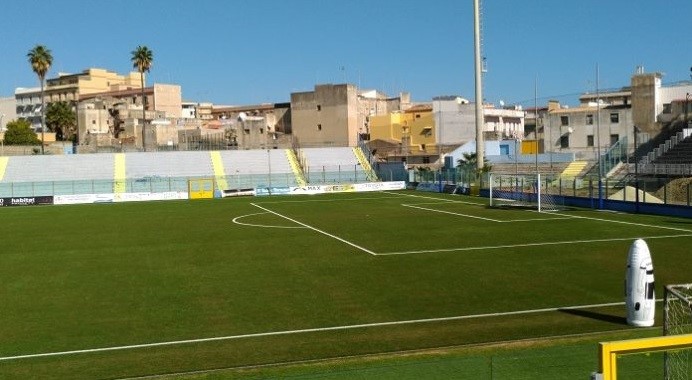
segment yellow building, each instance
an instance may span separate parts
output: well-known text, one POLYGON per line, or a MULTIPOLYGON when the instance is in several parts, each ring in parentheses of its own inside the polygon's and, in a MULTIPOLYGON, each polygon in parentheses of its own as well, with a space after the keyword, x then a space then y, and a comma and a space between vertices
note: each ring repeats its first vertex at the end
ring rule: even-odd
POLYGON ((131 72, 126 75, 121 75, 104 69, 94 68, 90 68, 78 74, 59 74, 57 78, 47 79, 46 83, 45 94, 46 102, 67 101, 80 100, 79 96, 82 95, 118 90, 141 89, 141 77, 139 72, 131 72))
POLYGON ((433 152, 437 150, 436 133, 436 129, 431 106, 425 105, 420 106, 415 106, 407 110, 380 116, 369 116, 370 140, 380 140, 401 143, 402 149, 406 149, 411 152, 433 152))

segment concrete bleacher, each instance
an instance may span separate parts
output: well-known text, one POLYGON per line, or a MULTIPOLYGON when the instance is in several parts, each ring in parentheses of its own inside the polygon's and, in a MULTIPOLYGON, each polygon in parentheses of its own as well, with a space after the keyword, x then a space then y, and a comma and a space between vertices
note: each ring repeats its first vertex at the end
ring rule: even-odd
POLYGON ((149 153, 143 152, 129 153, 125 154, 126 178, 131 179, 135 179, 151 177, 209 177, 213 176, 213 170, 209 153, 204 151, 191 151, 189 152, 155 152, 149 153))
POLYGON ((679 142, 673 147, 665 152, 660 156, 654 160, 654 163, 659 164, 692 164, 692 136, 687 136, 679 142))
MULTIPOLYGON (((187 191, 188 180, 192 178, 214 178, 221 188, 242 188, 300 186, 286 150, 282 149, 248 150, 157 152, 107 153, 64 155, 43 155, 0 157, 0 196, 25 196, 105 193, 187 191)), ((311 148, 302 150, 312 176, 310 182, 314 184, 363 182, 368 178, 352 148, 311 148)))
POLYGON ((273 149, 269 150, 237 150, 221 151, 220 153, 226 177, 229 187, 236 188, 262 186, 296 186, 296 179, 284 150, 280 149, 273 149))
POLYGON ((301 150, 304 160, 304 169, 307 181, 310 183, 324 183, 361 182, 366 180, 367 176, 366 172, 361 166, 351 147, 330 147, 328 148, 305 148, 301 150))
POLYGON ((114 154, 79 155, 12 156, 8 161, 4 175, 0 180, 0 182, 58 181, 63 181, 113 179, 114 173, 114 154))

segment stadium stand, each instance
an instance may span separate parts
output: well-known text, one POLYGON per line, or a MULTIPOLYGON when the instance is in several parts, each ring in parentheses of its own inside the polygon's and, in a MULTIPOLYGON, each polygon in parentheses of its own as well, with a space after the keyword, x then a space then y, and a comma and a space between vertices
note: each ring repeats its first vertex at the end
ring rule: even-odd
POLYGON ((307 148, 301 149, 305 161, 304 168, 307 181, 312 184, 327 183, 360 182, 367 180, 367 174, 360 164, 351 147, 330 147, 328 148, 307 148))

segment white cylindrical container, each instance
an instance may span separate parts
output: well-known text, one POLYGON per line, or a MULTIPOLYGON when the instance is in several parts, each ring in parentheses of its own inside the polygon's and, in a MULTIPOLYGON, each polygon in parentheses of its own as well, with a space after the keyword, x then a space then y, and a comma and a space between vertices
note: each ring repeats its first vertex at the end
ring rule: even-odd
POLYGON ((627 324, 639 327, 649 327, 654 325, 655 307, 655 297, 653 267, 649 249, 645 241, 640 238, 634 241, 629 250, 625 283, 625 290, 627 314, 627 324))

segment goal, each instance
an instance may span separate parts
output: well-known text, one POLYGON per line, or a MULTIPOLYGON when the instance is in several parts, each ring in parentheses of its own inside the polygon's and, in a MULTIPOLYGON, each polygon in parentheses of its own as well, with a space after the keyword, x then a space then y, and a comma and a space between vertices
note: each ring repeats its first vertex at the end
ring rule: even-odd
POLYGON ((519 207, 523 208, 534 209, 539 212, 556 211, 564 208, 564 204, 563 197, 554 194, 552 190, 555 186, 554 181, 548 176, 537 174, 499 175, 491 173, 488 178, 489 198, 489 207, 519 207))
MULTIPOLYGON (((663 331, 664 335, 675 335, 692 334, 692 284, 680 284, 678 285, 666 285, 664 293, 664 300, 663 331)), ((692 350, 688 349, 676 350, 666 351, 664 357, 664 378, 667 380, 688 379, 692 379, 692 366, 690 361, 692 358, 692 350)))

